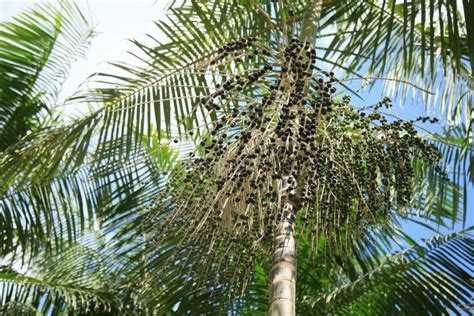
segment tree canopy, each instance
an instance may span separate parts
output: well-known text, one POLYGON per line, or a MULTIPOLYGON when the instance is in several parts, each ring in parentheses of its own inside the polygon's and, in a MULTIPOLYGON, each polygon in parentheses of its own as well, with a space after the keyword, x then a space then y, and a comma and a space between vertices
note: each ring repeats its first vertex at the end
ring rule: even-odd
POLYGON ((66 2, 36 5, 8 22, 0 23, 0 154, 0 305, 6 314, 169 314, 259 314, 267 311, 269 256, 274 228, 284 215, 283 201, 299 206, 296 215, 298 277, 297 310, 300 314, 415 313, 457 313, 471 308, 472 277, 469 269, 473 230, 466 225, 468 194, 473 182, 472 115, 474 60, 473 4, 453 1, 255 1, 175 1, 168 6, 166 18, 155 23, 164 36, 151 45, 133 41, 141 53, 134 64, 112 63, 117 71, 92 75, 93 88, 75 93, 63 106, 89 105, 90 111, 77 119, 65 120, 55 111, 56 99, 71 63, 84 55, 95 31, 76 5, 66 2), (403 230, 403 221, 412 221, 435 231, 462 223, 464 230, 419 241, 413 240, 403 230), (425 107, 427 116, 403 118, 389 111, 401 104, 425 107), (308 11, 318 4, 321 8, 317 32, 300 36, 307 25, 308 11), (375 87, 380 103, 360 105, 361 87, 375 87), (435 133, 422 123, 440 121, 443 131, 435 133))

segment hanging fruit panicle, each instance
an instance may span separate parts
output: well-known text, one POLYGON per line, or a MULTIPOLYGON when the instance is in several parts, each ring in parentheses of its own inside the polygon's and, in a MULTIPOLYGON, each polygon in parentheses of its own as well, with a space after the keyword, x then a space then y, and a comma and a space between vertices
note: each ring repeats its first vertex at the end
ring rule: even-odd
POLYGON ((201 138, 195 151, 184 165, 185 173, 170 179, 170 187, 165 204, 174 208, 161 229, 180 232, 181 246, 196 250, 203 248, 208 255, 203 276, 211 266, 214 271, 230 270, 246 262, 245 276, 249 277, 257 245, 269 241, 275 226, 282 217, 285 203, 292 203, 299 210, 300 230, 309 229, 315 245, 321 236, 337 246, 342 234, 346 234, 346 241, 364 233, 369 226, 384 223, 395 212, 409 206, 413 199, 414 171, 412 164, 413 158, 422 161, 442 172, 437 165, 440 155, 436 148, 422 139, 417 133, 412 121, 390 120, 380 112, 380 108, 392 106, 388 97, 375 106, 364 108, 370 115, 351 106, 349 97, 335 98, 337 80, 332 72, 321 72, 316 69, 316 54, 309 44, 293 39, 283 51, 275 51, 253 38, 230 43, 219 49, 208 65, 213 69, 225 69, 229 71, 211 94, 200 99, 200 106, 217 117, 208 133, 201 138), (259 67, 241 69, 238 64, 244 58, 253 59, 248 63, 259 67), (220 260, 210 254, 220 252, 220 260))

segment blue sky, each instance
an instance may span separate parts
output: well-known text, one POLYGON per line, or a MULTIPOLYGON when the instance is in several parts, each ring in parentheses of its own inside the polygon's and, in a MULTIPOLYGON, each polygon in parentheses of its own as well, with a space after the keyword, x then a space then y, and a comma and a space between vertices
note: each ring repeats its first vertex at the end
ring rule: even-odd
MULTIPOLYGON (((160 35, 152 22, 163 17, 163 8, 171 1, 157 0, 79 0, 78 3, 86 15, 97 25, 96 29, 99 34, 93 40, 86 59, 74 64, 69 77, 65 83, 63 91, 60 96, 59 102, 76 91, 88 76, 98 71, 107 70, 107 62, 118 61, 133 61, 133 57, 127 54, 127 50, 133 50, 133 45, 129 43, 127 39, 136 39, 147 42, 146 33, 151 33, 159 39, 160 35)), ((0 20, 7 20, 36 1, 30 0, 0 0, 0 20)), ((421 105, 406 104, 403 108, 399 107, 394 107, 391 112, 405 119, 410 119, 426 115, 425 111, 421 105)), ((408 222, 403 228, 416 240, 430 236, 432 232, 418 225, 408 222)), ((357 101, 358 104, 373 104, 379 101, 384 95, 380 94, 380 84, 369 91, 362 92, 363 101, 357 101)), ((468 190, 468 213, 466 227, 474 225, 474 218, 472 210, 474 206, 474 189, 472 184, 468 190)), ((436 132, 440 131, 440 125, 425 125, 428 129, 436 132)), ((454 231, 461 229, 461 224, 454 226, 454 231)), ((442 230, 443 234, 452 230, 442 230)), ((73 109, 79 111, 82 109, 73 109)))

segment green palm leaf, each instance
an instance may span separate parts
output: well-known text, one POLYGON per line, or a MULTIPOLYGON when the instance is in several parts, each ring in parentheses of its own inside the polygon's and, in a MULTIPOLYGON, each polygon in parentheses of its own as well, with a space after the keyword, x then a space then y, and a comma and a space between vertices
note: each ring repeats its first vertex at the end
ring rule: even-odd
POLYGON ((47 4, 37 5, 23 12, 11 21, 0 23, 0 70, 2 74, 0 81, 0 151, 14 143, 33 129, 38 128, 42 122, 41 118, 54 106, 63 81, 67 78, 68 71, 71 63, 84 55, 94 33, 90 24, 85 18, 74 3, 63 1, 57 5, 47 4))
POLYGON ((404 249, 397 253, 384 258, 379 266, 374 267, 357 278, 337 287, 330 293, 325 295, 313 302, 313 304, 325 303, 334 308, 333 312, 337 314, 348 314, 369 309, 375 313, 424 313, 428 311, 436 314, 445 312, 460 314, 462 310, 468 311, 472 292, 472 276, 470 272, 469 251, 473 245, 472 228, 465 231, 445 236, 435 236, 426 241, 424 245, 417 245, 404 249))
MULTIPOLYGON (((334 7, 325 14, 328 26, 336 25, 336 32, 332 31, 328 34, 332 40, 328 46, 322 49, 326 57, 334 60, 334 66, 344 65, 348 69, 357 73, 361 77, 386 77, 402 81, 386 81, 382 93, 399 98, 401 103, 418 103, 421 99, 426 109, 445 116, 447 121, 457 125, 462 124, 469 129, 472 112, 472 99, 473 95, 472 84, 472 50, 467 44, 467 38, 473 36, 462 19, 470 14, 466 5, 463 14, 453 1, 378 1, 362 1, 334 7), (437 94, 435 95, 420 91, 415 87, 405 84, 412 81, 419 87, 428 87, 437 94), (442 80, 438 73, 439 67, 443 67, 442 80)), ((367 84, 372 88, 377 80, 368 80, 367 84)), ((323 27, 322 34, 326 33, 323 27)))
POLYGON ((115 314, 123 308, 122 303, 118 300, 117 291, 112 289, 112 277, 110 269, 106 265, 101 254, 86 246, 76 246, 56 257, 36 257, 34 261, 36 265, 26 274, 19 273, 8 267, 4 266, 0 273, 0 310, 7 315, 14 315, 19 308, 32 314, 39 313, 58 315, 66 312, 86 314, 93 311, 111 315, 115 314))
MULTIPOLYGON (((99 159, 93 156, 89 157, 89 162, 76 171, 60 174, 44 180, 29 184, 20 189, 11 189, 0 196, 0 205, 2 209, 0 216, 0 226, 2 234, 1 254, 5 259, 9 253, 11 261, 16 259, 17 254, 21 254, 20 259, 25 262, 30 257, 34 257, 40 252, 49 252, 58 253, 74 244, 87 230, 96 225, 103 225, 112 229, 116 225, 130 223, 124 219, 139 217, 138 210, 143 208, 152 201, 162 188, 162 173, 174 169, 173 157, 168 150, 163 149, 152 156, 142 149, 133 156, 113 156, 106 159, 99 159)), ((108 150, 109 155, 118 150, 115 145, 109 143, 108 150)), ((126 230, 122 226, 122 234, 126 230)))

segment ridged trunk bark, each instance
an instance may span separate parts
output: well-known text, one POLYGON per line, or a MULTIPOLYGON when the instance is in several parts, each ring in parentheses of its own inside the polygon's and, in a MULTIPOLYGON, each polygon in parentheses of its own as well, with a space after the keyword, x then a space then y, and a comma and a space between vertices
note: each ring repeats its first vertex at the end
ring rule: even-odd
POLYGON ((272 264, 270 272, 270 298, 268 315, 273 316, 291 316, 295 315, 296 283, 296 270, 297 272, 296 253, 295 226, 295 206, 291 203, 286 203, 284 214, 282 219, 276 228, 273 244, 272 264))

